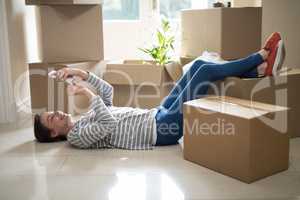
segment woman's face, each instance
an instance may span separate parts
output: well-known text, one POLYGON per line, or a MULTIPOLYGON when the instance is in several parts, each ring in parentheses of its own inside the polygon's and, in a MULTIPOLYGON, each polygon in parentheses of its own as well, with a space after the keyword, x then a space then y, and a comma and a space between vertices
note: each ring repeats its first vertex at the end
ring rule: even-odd
POLYGON ((44 112, 41 116, 41 123, 46 127, 51 130, 51 137, 56 137, 60 135, 65 135, 67 134, 66 130, 68 130, 68 127, 71 121, 71 116, 68 114, 64 113, 60 111, 55 111, 57 112, 44 112))

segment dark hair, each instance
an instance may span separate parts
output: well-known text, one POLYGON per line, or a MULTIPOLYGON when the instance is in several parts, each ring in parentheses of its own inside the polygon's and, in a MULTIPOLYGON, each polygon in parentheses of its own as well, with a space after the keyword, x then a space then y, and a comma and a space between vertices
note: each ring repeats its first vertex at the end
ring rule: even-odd
POLYGON ((34 118, 34 132, 35 138, 36 138, 38 142, 45 143, 55 142, 67 140, 65 136, 61 136, 55 137, 56 138, 51 137, 51 130, 45 126, 41 123, 41 116, 37 114, 36 114, 34 118))

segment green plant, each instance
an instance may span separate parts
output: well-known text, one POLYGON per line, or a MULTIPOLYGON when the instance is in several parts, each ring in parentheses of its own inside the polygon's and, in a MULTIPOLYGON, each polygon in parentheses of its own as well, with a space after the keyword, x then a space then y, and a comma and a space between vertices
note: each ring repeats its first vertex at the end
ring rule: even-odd
POLYGON ((161 24, 161 29, 158 29, 156 34, 157 40, 156 44, 153 45, 152 48, 138 48, 142 51, 147 54, 151 56, 157 64, 162 65, 168 64, 171 60, 170 52, 174 50, 174 44, 175 38, 174 36, 170 34, 171 30, 170 24, 169 21, 162 19, 161 24))

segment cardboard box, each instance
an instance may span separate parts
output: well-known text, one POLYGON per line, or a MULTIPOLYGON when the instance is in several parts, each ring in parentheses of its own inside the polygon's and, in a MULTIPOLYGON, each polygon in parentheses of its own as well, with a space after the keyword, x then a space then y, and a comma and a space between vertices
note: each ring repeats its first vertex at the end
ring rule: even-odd
POLYGON ((182 55, 186 56, 197 57, 201 55, 204 51, 215 52, 219 53, 224 60, 232 60, 244 57, 254 52, 258 51, 261 47, 261 37, 262 15, 262 9, 257 7, 249 8, 225 8, 203 9, 198 9, 184 10, 181 12, 182 26, 182 55))
POLYGON ((39 6, 37 9, 37 23, 39 42, 41 62, 46 63, 66 62, 83 61, 98 61, 103 60, 104 55, 103 50, 103 37, 102 14, 102 5, 87 6, 69 5, 67 6, 63 5, 61 6, 39 6))
POLYGON ((242 79, 233 77, 229 78, 228 77, 225 81, 221 81, 216 84, 218 89, 217 94, 215 90, 210 89, 209 93, 211 94, 222 95, 257 101, 265 103, 288 107, 291 108, 287 112, 287 119, 282 119, 281 123, 287 125, 288 132, 291 137, 300 137, 300 128, 298 123, 298 119, 300 115, 300 96, 299 92, 300 78, 300 69, 292 69, 285 72, 276 77, 255 78, 251 79, 242 79))
POLYGON ((89 101, 87 97, 83 95, 72 96, 68 96, 67 91, 67 84, 62 81, 58 81, 48 78, 48 73, 53 70, 58 70, 65 67, 77 68, 93 72, 99 74, 102 67, 102 63, 98 62, 79 62, 77 63, 33 63, 29 64, 30 79, 31 101, 32 109, 33 113, 41 113, 45 111, 49 111, 58 110, 75 115, 84 113, 88 111, 89 105, 89 101))
POLYGON ((154 64, 154 62, 150 61, 145 62, 141 60, 126 60, 122 61, 117 61, 111 62, 107 64, 107 70, 102 78, 114 86, 114 106, 124 106, 144 108, 153 108, 158 106, 166 95, 168 95, 174 84, 174 81, 177 79, 176 74, 182 75, 177 72, 181 70, 176 66, 167 67, 154 64), (170 74, 172 74, 174 79, 171 78, 170 74))
POLYGON ((183 56, 180 57, 180 62, 182 66, 186 65, 195 60, 197 57, 183 56))
POLYGON ((104 1, 102 0, 26 0, 26 5, 89 5, 100 4, 104 1))
POLYGON ((228 97, 220 97, 213 96, 196 100, 185 103, 184 108, 184 158, 188 160, 213 170, 240 180, 244 182, 249 183, 288 169, 289 163, 289 138, 287 133, 280 130, 280 127, 273 128, 273 126, 265 123, 267 118, 279 116, 283 114, 287 108, 254 102, 228 97))
POLYGON ((235 7, 261 7, 261 0, 241 0, 243 1, 239 0, 232 0, 231 3, 232 1, 232 6, 235 7))
POLYGON ((300 59, 299 53, 300 51, 300 37, 299 39, 300 31, 299 21, 300 19, 300 0, 262 0, 263 11, 262 24, 262 37, 264 42, 268 38, 270 34, 276 31, 281 33, 286 47, 286 55, 285 66, 292 66, 299 67, 300 59))

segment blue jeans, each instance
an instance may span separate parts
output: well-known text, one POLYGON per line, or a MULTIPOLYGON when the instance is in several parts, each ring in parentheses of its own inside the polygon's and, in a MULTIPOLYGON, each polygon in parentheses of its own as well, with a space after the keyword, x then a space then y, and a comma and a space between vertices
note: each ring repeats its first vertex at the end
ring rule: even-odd
POLYGON ((217 64, 205 62, 201 60, 196 61, 189 70, 176 84, 168 96, 167 96, 159 107, 156 115, 157 133, 157 139, 156 146, 160 146, 177 144, 178 140, 183 136, 183 111, 182 113, 183 103, 191 100, 200 98, 206 95, 209 88, 214 81, 221 80, 231 76, 252 78, 257 77, 257 67, 265 61, 260 54, 256 53, 246 58, 226 63, 227 64, 217 64))

